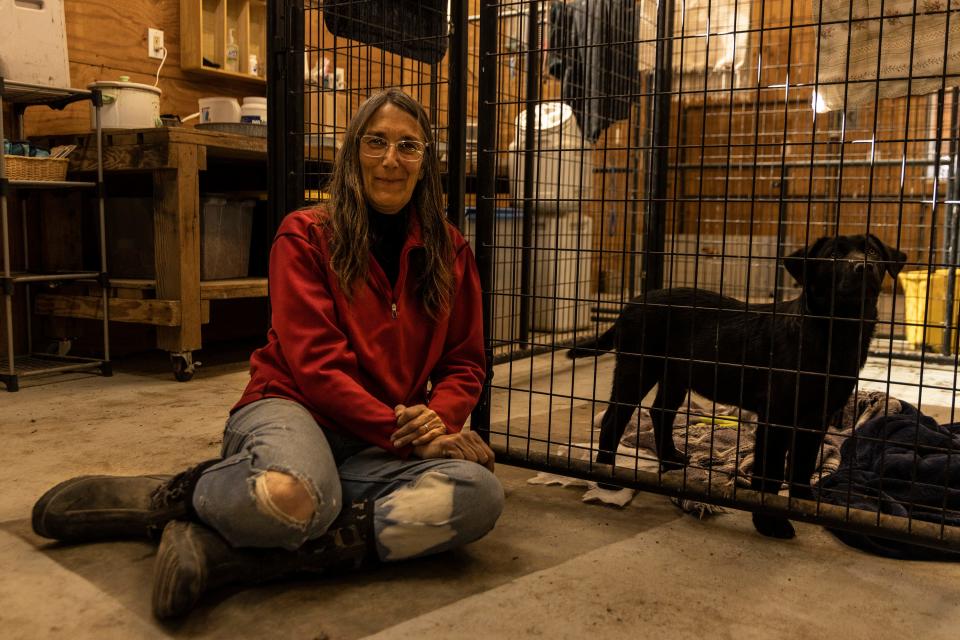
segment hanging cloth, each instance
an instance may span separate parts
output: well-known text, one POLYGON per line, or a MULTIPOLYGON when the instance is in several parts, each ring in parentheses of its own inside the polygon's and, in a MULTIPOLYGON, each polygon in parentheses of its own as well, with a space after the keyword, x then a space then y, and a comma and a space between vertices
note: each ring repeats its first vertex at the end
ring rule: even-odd
POLYGON ((570 44, 570 14, 565 3, 559 0, 555 0, 550 3, 548 10, 547 31, 547 42, 545 60, 545 74, 562 81, 565 70, 570 62, 571 52, 568 48, 570 44))
POLYGON ((429 64, 436 64, 444 58, 448 45, 447 0, 323 0, 323 21, 330 33, 376 47, 388 52, 429 64))
POLYGON ((612 123, 629 117, 631 104, 638 90, 637 53, 636 39, 635 0, 578 0, 567 6, 567 30, 559 37, 566 45, 563 67, 561 98, 572 108, 586 140, 593 144, 612 123))
POLYGON ((813 105, 817 112, 854 108, 861 105, 875 103, 877 99, 932 93, 942 87, 956 85, 960 66, 960 3, 955 0, 820 0, 815 6, 819 16, 818 86, 813 98, 813 105), (877 86, 879 58, 879 93, 877 86))

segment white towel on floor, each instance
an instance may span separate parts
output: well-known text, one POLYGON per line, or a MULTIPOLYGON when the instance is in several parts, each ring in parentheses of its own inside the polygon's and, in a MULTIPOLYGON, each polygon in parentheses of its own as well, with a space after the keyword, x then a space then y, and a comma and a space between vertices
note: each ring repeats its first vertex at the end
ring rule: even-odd
POLYGON ((820 15, 818 83, 841 83, 819 86, 814 95, 813 105, 818 113, 841 109, 849 110, 860 105, 872 103, 878 99, 931 93, 941 88, 958 84, 958 79, 948 75, 960 73, 960 0, 819 0, 820 15), (875 82, 854 82, 876 80, 880 51, 879 92, 875 82), (947 54, 945 71, 948 76, 943 80, 945 50, 947 54), (947 12, 949 8, 949 34, 947 30, 947 12), (917 80, 917 76, 935 76, 917 80), (905 78, 914 77, 910 84, 905 78))
POLYGON ((582 497, 582 502, 594 503, 598 502, 624 508, 633 498, 636 492, 628 487, 615 490, 600 488, 596 482, 548 473, 541 472, 532 478, 528 479, 528 484, 537 485, 572 487, 583 487, 587 489, 582 497))
MULTIPOLYGON (((588 503, 601 503, 624 508, 635 496, 636 491, 628 488, 616 490, 600 488, 597 482, 542 472, 527 480, 528 484, 570 487, 582 487, 586 488, 581 501, 588 503)), ((654 453, 650 452, 650 460, 638 459, 636 448, 620 446, 618 450, 617 466, 623 468, 635 468, 645 471, 655 471, 658 467, 654 453)), ((575 442, 568 446, 561 445, 556 448, 555 455, 561 457, 569 457, 582 461, 594 459, 596 443, 584 442, 575 442)))

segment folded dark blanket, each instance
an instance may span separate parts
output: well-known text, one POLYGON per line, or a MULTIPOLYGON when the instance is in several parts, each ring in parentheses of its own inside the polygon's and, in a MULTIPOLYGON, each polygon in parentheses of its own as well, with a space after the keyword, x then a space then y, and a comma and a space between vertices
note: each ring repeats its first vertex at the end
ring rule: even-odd
POLYGON ((448 47, 447 4, 442 0, 325 0, 323 4, 323 21, 331 34, 374 46, 395 54, 430 64, 436 64, 443 59, 448 47))
MULTIPOLYGON (((900 414, 876 417, 857 428, 841 446, 839 466, 834 473, 824 476, 815 490, 821 500, 828 503, 928 521, 949 526, 960 526, 960 424, 940 425, 907 403, 901 402, 900 414)), ((833 531, 837 536, 847 544, 889 557, 958 560, 960 554, 929 549, 906 543, 893 542, 864 535, 833 531)))
MULTIPOLYGON (((960 424, 940 425, 908 403, 892 398, 881 392, 861 390, 849 399, 843 411, 827 429, 819 461, 811 479, 813 491, 822 502, 929 521, 948 526, 960 526, 960 424)), ((696 482, 750 487, 756 415, 691 396, 685 402, 674 423, 675 444, 691 458, 685 477, 696 482), (721 427, 724 422, 733 422, 733 427, 721 427)), ((907 559, 960 560, 960 554, 871 536, 830 529, 844 543, 882 556, 907 559)), ((625 448, 648 460, 656 460, 652 423, 647 408, 633 415, 620 443, 625 448)), ((703 505, 685 500, 684 510, 702 513, 703 505)), ((602 412, 594 418, 597 429, 602 418, 602 412)))

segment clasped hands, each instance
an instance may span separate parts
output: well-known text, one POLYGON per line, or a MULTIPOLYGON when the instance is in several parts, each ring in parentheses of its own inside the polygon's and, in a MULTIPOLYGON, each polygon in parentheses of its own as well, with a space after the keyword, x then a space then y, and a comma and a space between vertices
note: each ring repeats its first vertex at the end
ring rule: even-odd
POLYGON ((430 408, 422 404, 408 407, 401 405, 394 407, 398 428, 390 437, 396 449, 411 444, 414 455, 422 459, 437 458, 463 459, 479 463, 492 471, 494 467, 494 453, 478 434, 471 431, 455 433, 447 433, 447 427, 439 416, 430 408))

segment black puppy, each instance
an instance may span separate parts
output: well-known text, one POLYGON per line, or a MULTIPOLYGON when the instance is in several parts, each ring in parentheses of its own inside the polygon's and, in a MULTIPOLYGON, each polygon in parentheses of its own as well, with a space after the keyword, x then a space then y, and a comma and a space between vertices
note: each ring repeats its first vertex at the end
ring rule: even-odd
MULTIPOLYGON (((870 235, 825 237, 783 259, 787 271, 802 285, 802 293, 797 299, 773 304, 751 305, 706 290, 683 288, 653 291, 626 304, 614 326, 597 339, 570 349, 567 357, 574 358, 616 348, 617 356, 610 405, 602 421, 597 462, 612 464, 626 424, 646 393, 659 384, 651 412, 658 457, 664 470, 688 463, 675 447, 672 435, 676 413, 690 389, 719 403, 735 405, 758 413, 752 487, 772 494, 779 491, 786 473, 793 497, 809 497, 809 482, 829 418, 842 408, 855 387, 859 372, 866 360, 877 317, 877 300, 885 273, 897 276, 907 256, 870 235)), ((789 539, 796 534, 787 518, 753 514, 754 527, 763 535, 789 539)))

